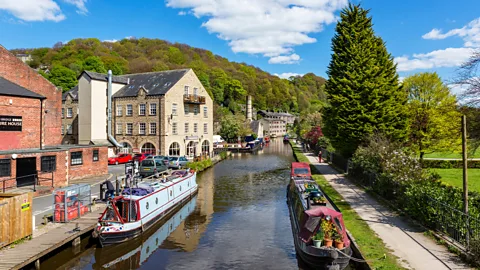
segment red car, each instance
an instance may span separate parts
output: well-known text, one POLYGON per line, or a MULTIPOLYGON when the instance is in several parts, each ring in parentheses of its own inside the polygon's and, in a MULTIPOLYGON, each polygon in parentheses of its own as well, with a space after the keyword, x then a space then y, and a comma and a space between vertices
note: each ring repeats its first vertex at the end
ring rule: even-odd
POLYGON ((145 153, 138 153, 134 155, 133 160, 139 162, 143 161, 145 159, 149 156, 151 156, 151 154, 145 153))
POLYGON ((111 165, 115 164, 116 165, 124 163, 131 162, 132 160, 132 155, 128 154, 120 154, 117 156, 108 158, 108 164, 111 165))

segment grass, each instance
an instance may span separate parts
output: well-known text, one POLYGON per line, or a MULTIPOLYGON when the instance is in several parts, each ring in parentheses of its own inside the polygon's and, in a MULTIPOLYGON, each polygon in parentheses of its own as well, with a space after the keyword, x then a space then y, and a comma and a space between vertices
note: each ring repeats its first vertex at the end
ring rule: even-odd
MULTIPOLYGON (((384 243, 368 225, 365 221, 360 218, 357 214, 336 190, 332 188, 326 179, 321 175, 316 172, 312 172, 314 178, 324 191, 332 200, 342 212, 345 224, 351 234, 354 238, 361 252, 366 259, 369 260, 369 265, 374 269, 404 269, 397 261, 398 258, 386 247, 384 243), (384 256, 386 254, 386 259, 377 259, 384 256)), ((297 146, 292 144, 292 146, 295 158, 300 162, 309 162, 308 160, 297 146)))
MULTIPOLYGON (((462 154, 459 152, 435 152, 433 153, 426 154, 425 153, 424 158, 455 158, 460 159, 462 158, 462 154)), ((480 148, 472 154, 470 153, 468 153, 468 158, 480 158, 480 148)))
MULTIPOLYGON (((452 186, 463 188, 463 170, 460 168, 454 168, 450 169, 429 169, 432 171, 438 173, 441 177, 441 181, 452 186)), ((480 169, 474 169, 472 168, 468 170, 467 174, 468 178, 468 187, 470 191, 475 191, 480 192, 480 169)))

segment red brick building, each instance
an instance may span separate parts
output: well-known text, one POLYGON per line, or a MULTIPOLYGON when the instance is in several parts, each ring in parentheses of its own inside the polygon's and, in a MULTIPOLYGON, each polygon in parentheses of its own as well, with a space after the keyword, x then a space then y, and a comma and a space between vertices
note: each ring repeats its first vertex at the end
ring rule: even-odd
POLYGON ((75 145, 62 145, 61 124, 62 92, 52 84, 0 45, 0 191, 5 187, 10 187, 30 185, 35 181, 41 185, 63 186, 68 185, 68 180, 108 174, 107 154, 107 146, 75 145))

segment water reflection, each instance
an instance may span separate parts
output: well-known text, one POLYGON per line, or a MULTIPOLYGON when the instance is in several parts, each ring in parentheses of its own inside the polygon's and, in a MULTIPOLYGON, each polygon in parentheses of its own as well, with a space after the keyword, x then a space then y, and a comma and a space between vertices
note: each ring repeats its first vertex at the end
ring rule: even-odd
POLYGON ((183 212, 175 214, 172 220, 152 230, 151 234, 125 244, 102 249, 84 245, 85 252, 75 255, 63 252, 41 265, 51 269, 61 268, 66 269, 179 269, 295 269, 302 268, 297 261, 289 220, 285 189, 289 178, 289 166, 293 160, 291 148, 280 139, 272 142, 256 154, 236 154, 231 158, 200 174, 197 179, 199 187, 196 198, 182 208, 183 212))

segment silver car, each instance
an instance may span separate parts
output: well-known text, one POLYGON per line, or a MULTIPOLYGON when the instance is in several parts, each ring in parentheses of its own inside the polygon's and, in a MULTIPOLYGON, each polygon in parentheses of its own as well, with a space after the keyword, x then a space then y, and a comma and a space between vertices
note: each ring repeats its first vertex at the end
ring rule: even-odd
POLYGON ((179 169, 181 169, 185 167, 188 162, 187 158, 185 156, 179 157, 171 156, 170 155, 169 160, 168 168, 179 169))

